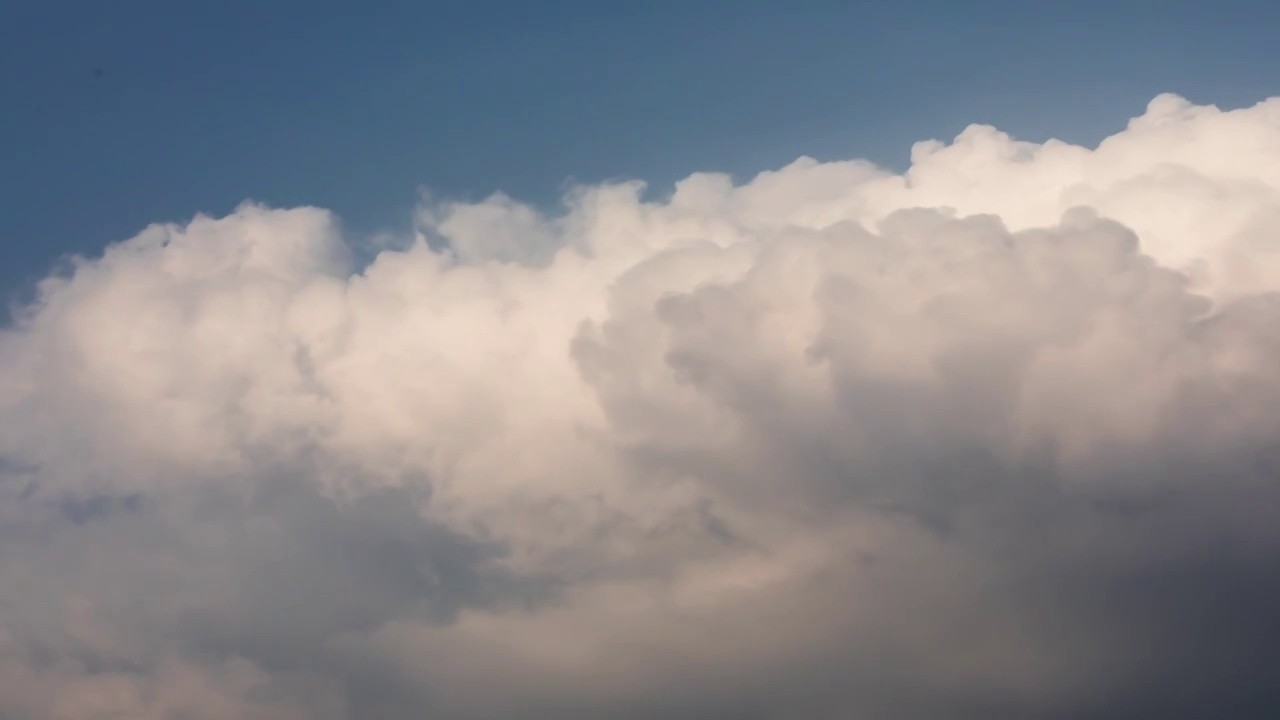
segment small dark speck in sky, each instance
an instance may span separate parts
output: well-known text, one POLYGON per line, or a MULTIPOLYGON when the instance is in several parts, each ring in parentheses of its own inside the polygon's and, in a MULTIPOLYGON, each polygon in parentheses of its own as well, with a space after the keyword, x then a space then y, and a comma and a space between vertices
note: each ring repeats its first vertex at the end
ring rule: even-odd
POLYGON ((100 68, 95 68, 93 73, 96 78, 100 78, 104 76, 104 71, 100 68))

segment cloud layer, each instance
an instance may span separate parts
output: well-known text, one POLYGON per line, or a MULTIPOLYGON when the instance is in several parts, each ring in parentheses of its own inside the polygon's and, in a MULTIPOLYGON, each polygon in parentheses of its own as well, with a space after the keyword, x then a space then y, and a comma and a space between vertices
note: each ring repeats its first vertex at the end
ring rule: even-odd
POLYGON ((422 207, 417 236, 360 268, 328 212, 245 205, 225 218, 155 226, 45 281, 0 336, 0 716, 30 719, 679 718, 845 719, 1273 716, 1279 708, 1280 480, 1280 98, 1229 113, 1166 95, 1097 148, 1019 142, 993 128, 973 125, 951 143, 920 142, 901 176, 862 162, 799 161, 738 186, 721 174, 694 174, 657 202, 637 182, 576 189, 553 218, 508 198, 422 207))

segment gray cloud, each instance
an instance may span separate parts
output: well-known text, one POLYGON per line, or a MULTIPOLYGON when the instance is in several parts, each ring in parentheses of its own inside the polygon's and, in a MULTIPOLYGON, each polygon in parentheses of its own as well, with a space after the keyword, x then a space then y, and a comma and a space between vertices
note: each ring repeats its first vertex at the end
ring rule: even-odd
POLYGON ((1269 246, 1280 227, 1280 100, 1228 113, 1165 96, 1097 149, 1023 143, 976 125, 949 144, 919 143, 903 176, 862 163, 797 163, 738 186, 722 175, 693 175, 660 202, 640 202, 638 184, 578 189, 555 219, 508 199, 421 208, 420 234, 358 269, 326 212, 245 205, 227 217, 154 228, 46 280, 0 338, 0 714, 16 718, 507 718, 847 718, 1272 717, 1279 708, 1274 608, 1280 599, 1277 456, 1280 440, 1280 269, 1269 246))

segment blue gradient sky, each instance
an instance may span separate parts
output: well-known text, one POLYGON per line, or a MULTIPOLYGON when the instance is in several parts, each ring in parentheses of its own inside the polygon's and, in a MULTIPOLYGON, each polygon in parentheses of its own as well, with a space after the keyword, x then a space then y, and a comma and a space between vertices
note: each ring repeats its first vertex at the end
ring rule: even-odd
POLYGON ((478 198, 498 189, 537 203, 553 202, 568 182, 640 176, 658 192, 693 170, 723 170, 746 176, 807 154, 822 158, 861 156, 901 168, 914 140, 951 137, 970 122, 989 122, 1026 139, 1060 138, 1089 144, 1120 128, 1157 93, 1171 91, 1222 106, 1247 105, 1280 91, 1280 52, 1274 48, 1280 8, 1264 2, 895 2, 891 3, 719 1, 654 2, 227 2, 13 0, 0 4, 0 283, 8 290, 39 275, 63 252, 93 252, 158 220, 185 220, 198 211, 221 214, 248 197, 277 205, 313 204, 337 210, 354 236, 404 225, 421 186, 445 197, 478 198))

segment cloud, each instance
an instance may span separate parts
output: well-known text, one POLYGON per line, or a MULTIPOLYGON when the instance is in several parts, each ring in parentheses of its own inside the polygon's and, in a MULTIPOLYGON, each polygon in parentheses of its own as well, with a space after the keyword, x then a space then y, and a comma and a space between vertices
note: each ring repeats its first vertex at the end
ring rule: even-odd
POLYGON ((918 143, 903 175, 860 162, 801 161, 738 185, 718 173, 689 176, 665 199, 643 202, 638 182, 575 189, 555 218, 501 195, 477 204, 426 203, 417 215, 418 236, 358 267, 328 212, 243 205, 228 217, 153 227, 45 281, 0 337, 0 714, 17 718, 163 718, 657 717, 859 718, 972 717, 1271 717, 1276 710, 1280 537, 1280 464, 1280 98, 1229 113, 1165 95, 1098 148, 1019 142, 990 127, 971 126, 951 143, 918 143))

